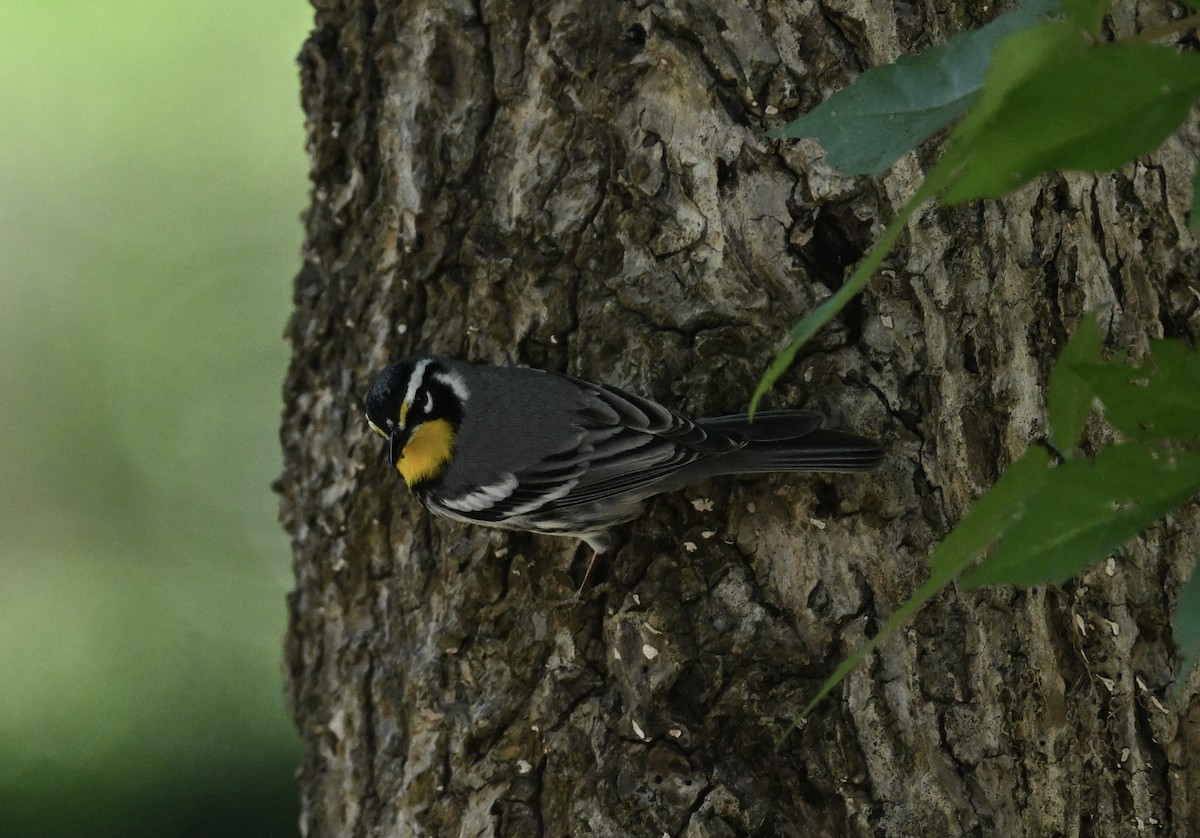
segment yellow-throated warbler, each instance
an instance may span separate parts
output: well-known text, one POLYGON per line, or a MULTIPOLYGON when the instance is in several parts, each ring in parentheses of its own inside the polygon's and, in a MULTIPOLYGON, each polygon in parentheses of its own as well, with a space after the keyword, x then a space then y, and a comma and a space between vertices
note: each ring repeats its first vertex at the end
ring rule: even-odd
POLYGON ((884 456, 878 442, 852 433, 821 428, 821 415, 801 410, 760 411, 751 423, 744 414, 691 420, 653 401, 596 382, 534 369, 471 364, 429 355, 391 364, 376 377, 365 400, 370 427, 389 441, 389 459, 424 506, 437 515, 482 525, 581 538, 599 554, 610 546, 609 529, 639 516, 645 499, 720 475, 796 471, 858 472, 876 468, 884 456))

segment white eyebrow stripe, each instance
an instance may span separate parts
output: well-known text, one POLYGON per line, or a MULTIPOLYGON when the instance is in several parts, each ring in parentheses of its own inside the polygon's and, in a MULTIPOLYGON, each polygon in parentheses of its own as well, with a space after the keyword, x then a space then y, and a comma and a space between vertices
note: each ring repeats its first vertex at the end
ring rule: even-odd
POLYGON ((461 403, 465 403, 470 394, 469 389, 460 375, 453 371, 435 372, 433 379, 449 387, 455 394, 461 403))
POLYGON ((416 391, 420 386, 424 379, 425 370, 431 362, 431 359, 423 359, 416 364, 410 377, 409 384, 403 404, 411 406, 416 396, 416 391))

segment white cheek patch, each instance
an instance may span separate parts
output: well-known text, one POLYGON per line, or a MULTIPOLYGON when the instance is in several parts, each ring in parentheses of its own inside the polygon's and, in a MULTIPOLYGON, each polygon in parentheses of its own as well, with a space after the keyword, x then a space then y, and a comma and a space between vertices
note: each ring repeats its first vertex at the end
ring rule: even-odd
POLYGON ((490 508, 498 502, 508 498, 518 486, 518 481, 514 474, 509 473, 504 475, 498 483, 480 487, 464 495, 454 498, 442 499, 442 504, 450 509, 461 512, 474 512, 490 508))
POLYGON ((465 404, 470 394, 469 390, 461 377, 456 373, 452 371, 436 372, 433 377, 438 382, 443 384, 453 391, 461 403, 465 404))
POLYGON ((433 412, 433 400, 432 393, 427 390, 423 410, 427 416, 433 412))

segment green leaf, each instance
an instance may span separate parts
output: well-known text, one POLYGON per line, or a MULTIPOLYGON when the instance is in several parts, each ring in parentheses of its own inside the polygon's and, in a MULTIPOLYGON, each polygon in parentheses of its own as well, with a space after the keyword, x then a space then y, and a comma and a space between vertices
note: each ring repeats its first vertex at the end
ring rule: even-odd
POLYGON ((1188 215, 1188 226, 1194 233, 1200 230, 1200 161, 1197 161, 1194 170, 1192 187, 1193 189, 1191 206, 1188 215))
POLYGON ((1006 38, 998 45, 986 75, 985 84, 975 105, 947 140, 945 153, 939 163, 955 169, 966 161, 975 140, 990 127, 991 121, 1005 105, 1007 97, 1015 90, 1037 78, 1046 66, 1085 49, 1086 43, 1076 26, 1060 21, 1054 21, 1021 29, 1006 38))
POLYGON ((982 88, 984 75, 997 44, 1008 34, 1058 10, 1060 0, 1033 0, 978 29, 957 34, 941 45, 914 56, 903 56, 894 63, 868 69, 846 88, 834 94, 816 108, 784 126, 768 132, 769 137, 818 137, 831 164, 846 173, 878 175, 887 170, 901 155, 960 116, 982 88))
POLYGON ((1097 366, 1100 362, 1103 338, 1097 315, 1092 313, 1080 320, 1075 333, 1067 343, 1050 376, 1048 399, 1049 433, 1052 444, 1065 457, 1072 456, 1079 443, 1082 431, 1097 397, 1095 379, 1097 366))
POLYGON ((1179 592, 1174 617, 1174 632, 1175 642, 1181 658, 1181 667, 1176 676, 1174 691, 1178 696, 1188 678, 1190 672, 1200 657, 1200 566, 1197 566, 1179 592))
POLYGON ((1161 340, 1152 343, 1149 357, 1139 369, 1120 364, 1110 364, 1095 370, 1095 388, 1105 407, 1105 419, 1128 438, 1138 440, 1174 439, 1186 443, 1200 435, 1200 353, 1190 351, 1181 341, 1161 340))
POLYGON ((1062 6, 1066 16, 1092 35, 1098 34, 1111 0, 1062 0, 1062 6))
MULTIPOLYGON (((930 576, 885 623, 880 632, 844 659, 801 713, 807 716, 851 671, 984 551, 996 544, 994 552, 961 580, 965 588, 1005 582, 1024 586, 1064 580, 1110 552, 1200 491, 1200 455, 1159 439, 1168 435, 1175 441, 1192 439, 1200 430, 1200 353, 1190 353, 1180 341, 1155 341, 1143 368, 1130 368, 1121 361, 1100 363, 1102 336, 1098 312, 1084 316, 1052 372, 1049 399, 1052 435, 1061 449, 1074 449, 1095 398, 1118 405, 1114 425, 1137 443, 1108 447, 1092 461, 1079 459, 1051 469, 1049 453, 1042 447, 1030 447, 980 498, 929 558, 930 576)), ((1200 572, 1180 595, 1175 634, 1188 668, 1200 652, 1200 572)))
POLYGON ((1030 498, 1036 495, 1057 470, 1049 468, 1050 456, 1044 447, 1033 446, 1009 466, 997 480, 975 503, 959 523, 935 550, 928 560, 933 578, 943 578, 949 581, 1001 537, 1010 526, 1021 517, 1030 498))
POLYGON ((1173 450, 1159 443, 1137 443, 1110 447, 1100 452, 1092 462, 1074 459, 1050 471, 1041 488, 1026 499, 1024 511, 1006 530, 993 554, 963 578, 962 583, 967 589, 992 584, 1027 586, 1064 581, 1105 556, 1200 491, 1200 456, 1189 451, 1173 450))
POLYGON ((1053 55, 1044 50, 1071 25, 1060 23, 1018 31, 999 46, 979 106, 989 105, 978 117, 965 119, 950 140, 956 162, 960 157, 964 167, 942 198, 947 203, 1004 195, 1044 172, 1055 170, 1102 170, 1116 168, 1158 146, 1183 120, 1200 91, 1200 54, 1175 52, 1171 47, 1128 41, 1065 48, 1053 55), (1026 45, 1033 50, 1016 76, 1002 68, 1005 60, 1019 60, 1026 45), (1036 37, 1037 29, 1059 34, 1036 37), (997 85, 997 92, 989 97, 988 86, 997 85))

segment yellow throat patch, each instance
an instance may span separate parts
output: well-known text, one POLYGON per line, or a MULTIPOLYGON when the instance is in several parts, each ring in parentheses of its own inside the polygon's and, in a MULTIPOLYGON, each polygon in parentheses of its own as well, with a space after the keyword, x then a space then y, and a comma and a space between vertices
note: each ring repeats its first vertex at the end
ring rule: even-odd
POLYGON ((403 450, 396 466, 410 487, 417 483, 437 477, 449 462, 454 450, 454 430, 450 423, 442 418, 424 423, 414 430, 403 450))

